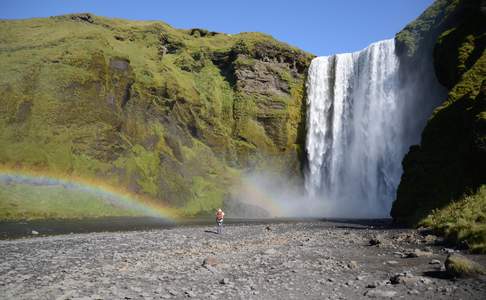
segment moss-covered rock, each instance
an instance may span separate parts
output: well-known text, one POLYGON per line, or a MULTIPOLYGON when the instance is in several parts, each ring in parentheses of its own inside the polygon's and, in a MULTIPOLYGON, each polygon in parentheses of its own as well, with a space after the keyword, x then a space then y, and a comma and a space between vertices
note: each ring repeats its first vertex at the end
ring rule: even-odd
POLYGON ((191 215, 210 210, 221 205, 233 181, 243 169, 258 167, 268 157, 283 156, 273 167, 289 174, 300 175, 303 138, 303 89, 306 70, 312 55, 275 40, 269 36, 258 33, 246 33, 231 35, 211 32, 201 29, 177 30, 162 22, 140 22, 103 18, 86 13, 39 19, 0 21, 0 164, 16 168, 34 168, 79 177, 95 178, 112 185, 120 185, 130 191, 176 207, 191 215))
MULTIPOLYGON (((391 214, 396 221, 414 224, 424 219, 432 210, 445 207, 452 201, 462 198, 464 194, 476 193, 480 186, 486 182, 486 149, 485 145, 486 135, 486 75, 485 34, 486 22, 485 9, 481 7, 481 1, 453 1, 456 10, 448 12, 445 16, 449 25, 453 24, 453 27, 440 27, 444 30, 438 36, 433 56, 437 77, 448 89, 447 97, 430 118, 422 134, 421 145, 412 146, 403 161, 404 172, 397 193, 397 198, 393 205, 391 214)), ((437 1, 436 6, 444 1, 437 1)), ((442 19, 438 23, 445 24, 442 19)))
POLYGON ((479 264, 469 259, 464 256, 457 254, 451 254, 446 258, 445 264, 446 272, 451 276, 460 278, 473 277, 486 274, 486 270, 479 264))
POLYGON ((444 30, 453 26, 457 23, 459 19, 463 18, 463 5, 469 1, 453 0, 436 0, 433 4, 424 11, 417 19, 410 23, 395 36, 397 54, 406 60, 413 60, 428 53, 434 46, 437 38, 444 30))

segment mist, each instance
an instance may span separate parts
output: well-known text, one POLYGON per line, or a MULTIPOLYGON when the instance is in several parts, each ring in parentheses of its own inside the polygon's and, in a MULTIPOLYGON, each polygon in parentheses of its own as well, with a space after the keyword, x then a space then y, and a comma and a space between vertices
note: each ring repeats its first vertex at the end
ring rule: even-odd
POLYGON ((431 59, 425 55, 412 66, 400 61, 395 53, 394 40, 385 40, 373 44, 361 51, 316 58, 312 61, 309 71, 307 85, 307 125, 306 150, 308 163, 303 182, 269 171, 248 172, 226 203, 235 216, 250 218, 275 217, 378 218, 388 218, 403 171, 401 163, 410 146, 420 142, 421 133, 433 110, 445 98, 445 89, 437 82, 431 59))
POLYGON ((307 217, 322 217, 324 210, 324 202, 318 201, 311 201, 305 194, 305 189, 301 182, 296 182, 296 180, 270 171, 256 171, 246 173, 242 178, 240 183, 232 189, 230 198, 225 201, 225 208, 229 216, 239 218, 275 218, 286 217, 290 218, 307 217))
MULTIPOLYGON (((231 195, 225 202, 225 209, 229 218, 246 218, 250 219, 271 218, 358 218, 363 219, 388 217, 378 213, 374 213, 364 209, 358 204, 350 199, 340 198, 341 202, 334 199, 328 199, 323 195, 312 196, 306 191, 305 186, 301 183, 296 183, 295 180, 279 174, 267 171, 259 171, 257 172, 250 172, 245 175, 239 184, 232 189, 231 195)), ((341 189, 346 193, 351 192, 344 187, 341 189)))

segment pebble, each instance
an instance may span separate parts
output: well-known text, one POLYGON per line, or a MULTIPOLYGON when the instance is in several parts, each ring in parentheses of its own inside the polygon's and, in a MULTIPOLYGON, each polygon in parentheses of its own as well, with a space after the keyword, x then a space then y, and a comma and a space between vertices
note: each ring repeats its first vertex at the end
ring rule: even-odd
POLYGON ((423 251, 419 249, 415 249, 411 252, 406 253, 406 257, 409 258, 413 258, 422 257, 431 256, 434 254, 431 252, 427 251, 423 251))
POLYGON ((390 283, 393 284, 412 284, 416 283, 419 279, 419 278, 413 275, 409 272, 402 272, 404 273, 399 273, 394 275, 390 277, 390 283))
POLYGON ((383 242, 380 239, 375 237, 375 238, 370 239, 369 241, 369 245, 373 246, 381 244, 383 242))
POLYGON ((408 291, 407 294, 412 295, 419 295, 420 293, 419 291, 415 289, 412 289, 408 291))
POLYGON ((268 249, 263 252, 264 255, 273 255, 277 254, 277 251, 275 249, 271 248, 272 249, 268 249))
POLYGON ((358 263, 355 261, 350 261, 347 265, 348 268, 353 269, 354 269, 358 268, 358 263))
POLYGON ((217 258, 213 256, 209 256, 203 260, 202 266, 207 267, 209 266, 214 267, 218 265, 219 263, 218 259, 217 258))
POLYGON ((429 234, 424 237, 424 241, 427 243, 435 243, 437 241, 437 237, 438 236, 429 234))
POLYGON ((441 251, 447 254, 451 254, 455 253, 455 250, 454 249, 446 248, 442 248, 441 251))
MULTIPOLYGON (((414 274, 421 274, 433 269, 426 261, 418 259, 404 260, 400 259, 388 264, 395 256, 395 252, 405 253, 403 244, 408 241, 397 242, 390 236, 398 234, 395 230, 374 229, 373 233, 380 232, 379 239, 387 242, 378 247, 364 247, 370 238, 364 230, 331 228, 324 222, 293 222, 279 224, 273 222, 271 234, 260 225, 241 225, 231 224, 225 227, 225 236, 219 236, 204 231, 211 228, 203 226, 184 226, 166 230, 94 233, 28 238, 16 240, 0 240, 0 294, 0 298, 15 299, 55 299, 63 297, 72 299, 86 296, 90 299, 100 296, 104 299, 179 299, 184 298, 213 299, 290 299, 352 299, 389 297, 389 291, 396 292, 396 298, 418 297, 407 293, 411 288, 420 291, 420 297, 427 299, 440 299, 445 296, 435 290, 438 280, 421 276, 412 275, 416 280, 413 285, 390 285, 390 274, 402 274, 404 269, 413 270, 414 274)), ((480 299, 486 292, 486 287, 473 280, 465 287, 452 281, 440 280, 441 287, 449 288, 457 298, 470 299, 480 299), (458 285, 458 289, 452 289, 452 285, 458 285)), ((406 233, 414 231, 399 229, 406 233)))
POLYGON ((177 291, 176 291, 172 289, 168 289, 167 291, 170 295, 175 296, 179 295, 178 294, 177 291))
POLYGON ((196 297, 196 294, 192 291, 185 291, 184 293, 187 297, 192 298, 196 297))
POLYGON ((397 293, 396 291, 387 290, 373 289, 372 290, 368 290, 364 295, 371 298, 390 298, 394 297, 397 293))

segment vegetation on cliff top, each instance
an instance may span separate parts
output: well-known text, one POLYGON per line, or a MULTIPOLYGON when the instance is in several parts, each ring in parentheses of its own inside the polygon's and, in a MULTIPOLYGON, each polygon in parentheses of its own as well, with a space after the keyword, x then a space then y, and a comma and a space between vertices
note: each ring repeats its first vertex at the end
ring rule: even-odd
POLYGON ((417 19, 410 23, 398 33, 396 34, 395 38, 397 46, 397 53, 403 57, 413 58, 423 54, 428 52, 434 46, 437 36, 446 28, 452 26, 451 24, 458 19, 458 14, 461 9, 460 6, 461 0, 436 0, 433 4, 428 7, 417 19))
POLYGON ((99 17, 87 13, 46 18, 0 22, 0 164, 11 168, 45 170, 80 177, 93 178, 179 208, 183 213, 191 215, 209 211, 222 204, 233 181, 237 179, 241 170, 258 167, 263 160, 273 161, 275 170, 299 175, 303 128, 302 102, 305 71, 311 59, 311 55, 259 33, 244 33, 233 35, 211 32, 201 29, 177 30, 162 22, 139 22, 99 17))

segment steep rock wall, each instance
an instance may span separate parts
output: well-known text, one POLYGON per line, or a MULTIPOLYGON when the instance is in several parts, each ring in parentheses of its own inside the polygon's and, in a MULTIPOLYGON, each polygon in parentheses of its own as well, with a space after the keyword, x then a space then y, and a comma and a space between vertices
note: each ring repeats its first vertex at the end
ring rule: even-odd
POLYGON ((417 45, 416 49, 423 49, 421 53, 409 50, 403 52, 407 59, 416 59, 420 56, 433 60, 437 79, 448 89, 448 95, 442 104, 435 110, 423 132, 420 145, 412 146, 403 161, 404 171, 391 214, 396 221, 414 224, 423 219, 434 209, 440 208, 459 198, 465 193, 474 193, 480 185, 486 183, 486 109, 485 102, 486 56, 484 52, 486 37, 486 9, 484 1, 437 1, 420 18, 397 35, 398 42, 404 44, 403 37, 415 37, 410 44, 417 45), (426 26, 414 26, 414 24, 429 24, 426 26), (433 45, 433 52, 427 49, 433 45))

